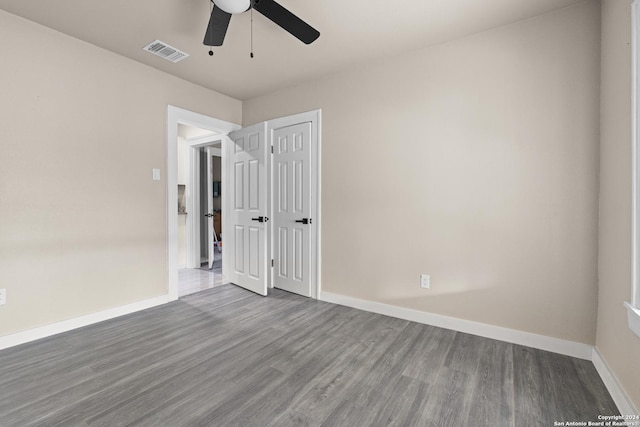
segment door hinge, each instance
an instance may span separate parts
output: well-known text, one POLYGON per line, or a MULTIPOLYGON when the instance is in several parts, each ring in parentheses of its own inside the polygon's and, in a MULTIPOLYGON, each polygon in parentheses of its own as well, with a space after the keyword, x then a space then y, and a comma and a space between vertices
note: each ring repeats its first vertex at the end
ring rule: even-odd
POLYGON ((273 258, 271 261, 271 267, 274 267, 275 266, 275 262, 273 258))
POLYGON ((275 146, 271 145, 271 152, 273 155, 274 151, 274 147, 275 146))

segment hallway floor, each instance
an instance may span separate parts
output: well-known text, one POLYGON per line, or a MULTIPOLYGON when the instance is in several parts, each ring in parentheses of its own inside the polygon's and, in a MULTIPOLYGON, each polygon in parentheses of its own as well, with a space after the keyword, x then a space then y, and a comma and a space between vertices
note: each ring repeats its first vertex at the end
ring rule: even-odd
POLYGON ((179 279, 178 278, 179 288, 179 297, 181 297, 219 286, 224 284, 222 272, 222 254, 216 253, 216 259, 211 270, 208 269, 208 264, 204 263, 199 269, 191 269, 183 268, 178 271, 179 279))

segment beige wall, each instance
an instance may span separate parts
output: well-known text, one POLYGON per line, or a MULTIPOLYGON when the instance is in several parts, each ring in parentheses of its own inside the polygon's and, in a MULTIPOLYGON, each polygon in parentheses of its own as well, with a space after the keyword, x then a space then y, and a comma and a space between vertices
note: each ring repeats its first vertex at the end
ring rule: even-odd
POLYGON ((589 1, 568 9, 395 58, 244 102, 242 119, 245 125, 271 118, 319 108, 323 109, 322 183, 322 285, 324 291, 590 344, 595 342, 597 300, 597 174, 599 126, 599 2, 589 1), (432 288, 426 291, 419 287, 419 273, 431 274, 432 288))
POLYGON ((640 338, 633 334, 628 327, 623 301, 630 301, 631 295, 631 59, 631 2, 627 0, 603 0, 602 5, 602 74, 601 99, 600 194, 599 249, 599 300, 597 334, 597 347, 633 401, 636 407, 640 409, 640 338))
POLYGON ((59 33, 0 11, 0 50, 2 54, 0 112, 0 287, 7 289, 8 304, 0 307, 0 336, 165 294, 167 285, 166 206, 166 117, 168 104, 237 123, 241 122, 241 102, 186 82, 59 33), (151 168, 161 168, 162 181, 151 181, 151 168))

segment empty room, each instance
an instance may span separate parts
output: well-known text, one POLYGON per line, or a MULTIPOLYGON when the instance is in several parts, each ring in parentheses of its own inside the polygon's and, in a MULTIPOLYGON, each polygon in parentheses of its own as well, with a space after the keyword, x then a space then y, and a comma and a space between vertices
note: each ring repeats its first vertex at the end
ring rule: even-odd
POLYGON ((55 426, 640 426, 640 107, 640 0, 476 0, 436 1, 168 0, 164 1, 0 0, 0 427, 55 426))

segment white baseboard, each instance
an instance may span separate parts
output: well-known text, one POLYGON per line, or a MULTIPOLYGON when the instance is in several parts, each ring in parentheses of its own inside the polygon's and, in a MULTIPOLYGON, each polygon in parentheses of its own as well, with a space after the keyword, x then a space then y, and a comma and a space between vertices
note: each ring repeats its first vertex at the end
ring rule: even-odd
POLYGON ((594 347, 593 351, 592 360, 595 367, 619 410, 622 415, 640 415, 640 413, 628 396, 615 375, 611 370, 597 348, 594 347))
POLYGON ((593 346, 586 344, 505 328, 487 324, 409 309, 377 302, 369 301, 327 292, 320 292, 320 300, 406 320, 471 334, 557 353, 587 360, 592 360, 593 346))
POLYGON ((143 310, 168 303, 173 300, 167 295, 161 296, 94 313, 74 318, 13 334, 0 337, 0 350, 15 346, 72 330, 135 312, 143 310))

